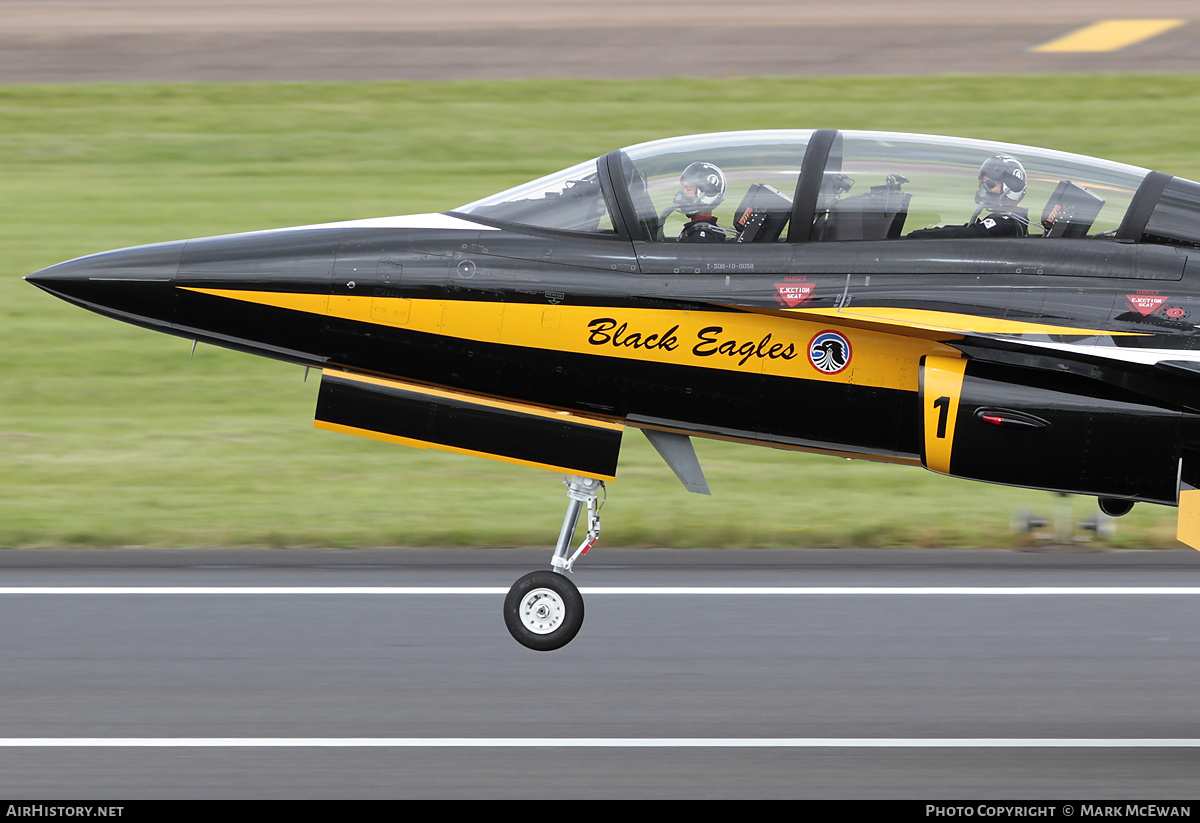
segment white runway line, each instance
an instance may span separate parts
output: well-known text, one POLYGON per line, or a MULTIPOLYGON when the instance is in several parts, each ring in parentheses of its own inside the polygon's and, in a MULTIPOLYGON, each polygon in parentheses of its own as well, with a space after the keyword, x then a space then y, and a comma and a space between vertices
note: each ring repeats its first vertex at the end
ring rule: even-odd
MULTIPOLYGON (((580 587, 580 593, 588 595, 646 595, 829 596, 945 596, 949 595, 1060 596, 1078 595, 1109 596, 1200 595, 1200 587, 1164 586, 1090 587, 1083 586, 1063 587, 1041 586, 1019 587, 715 587, 681 587, 580 587)), ((0 587, 0 595, 490 595, 505 595, 510 590, 506 587, 477 586, 465 587, 414 586, 372 587, 321 587, 115 586, 52 587, 0 587)))
MULTIPOLYGON (((618 738, 363 738, 359 737, 293 738, 130 738, 31 737, 25 738, 0 738, 0 748, 530 748, 595 748, 618 749, 655 748, 730 749, 770 748, 781 749, 853 748, 858 749, 997 749, 1008 748, 1141 749, 1200 748, 1200 738, 618 738)), ((584 587, 580 591, 589 595, 840 595, 845 596, 868 595, 915 596, 944 595, 1200 595, 1200 587, 584 587)), ((504 587, 167 587, 108 586, 102 587, 0 587, 0 595, 475 595, 502 596, 509 590, 504 587)))
POLYGON ((827 748, 958 748, 981 749, 1021 748, 1076 748, 1095 749, 1200 748, 1200 739, 1194 738, 917 738, 352 738, 32 738, 0 738, 0 748, 303 748, 703 748, 788 748, 792 749, 827 748))

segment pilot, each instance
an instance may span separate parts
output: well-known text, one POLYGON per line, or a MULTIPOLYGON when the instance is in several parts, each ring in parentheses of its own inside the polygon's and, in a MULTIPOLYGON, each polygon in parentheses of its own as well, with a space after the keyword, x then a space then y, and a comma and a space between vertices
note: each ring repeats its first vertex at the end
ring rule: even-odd
POLYGON ((679 235, 679 242, 725 242, 729 236, 728 232, 717 225, 717 220, 711 212, 723 201, 726 190, 726 179, 720 168, 711 163, 701 161, 690 164, 683 172, 680 178, 680 191, 676 194, 673 204, 661 215, 663 220, 671 211, 678 210, 690 219, 679 235))
POLYGON ((1026 175, 1023 165, 1012 156, 998 155, 985 160, 978 171, 979 186, 975 198, 978 207, 967 224, 938 227, 914 231, 909 234, 909 238, 973 238, 996 237, 1024 237, 1028 235, 1029 213, 1018 205, 1024 197, 1026 189, 1026 175))

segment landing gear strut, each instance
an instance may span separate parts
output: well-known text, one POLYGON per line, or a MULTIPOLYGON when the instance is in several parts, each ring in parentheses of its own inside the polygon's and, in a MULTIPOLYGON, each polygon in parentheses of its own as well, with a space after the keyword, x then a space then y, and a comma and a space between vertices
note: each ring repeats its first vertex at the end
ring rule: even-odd
POLYGON ((533 650, 550 651, 563 647, 576 636, 584 619, 584 604, 578 589, 565 575, 571 571, 576 560, 590 549, 598 540, 600 527, 598 495, 604 487, 603 481, 569 474, 563 482, 567 487, 568 505, 551 563, 551 571, 536 571, 522 577, 512 586, 505 600, 504 613, 506 626, 516 641, 533 650), (573 538, 579 515, 586 506, 587 513, 587 535, 575 551, 571 553, 573 538))

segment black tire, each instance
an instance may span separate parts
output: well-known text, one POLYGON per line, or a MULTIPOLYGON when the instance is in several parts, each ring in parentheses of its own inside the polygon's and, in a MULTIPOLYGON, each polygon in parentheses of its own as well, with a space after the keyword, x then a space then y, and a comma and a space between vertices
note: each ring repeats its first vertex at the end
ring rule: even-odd
POLYGON ((551 651, 563 647, 573 639, 581 628, 584 616, 583 600, 576 586, 563 575, 550 571, 536 571, 524 576, 514 583, 506 597, 504 609, 505 624, 515 640, 528 648, 538 651, 551 651))
POLYGON ((1119 517, 1123 516, 1131 511, 1134 505, 1135 501, 1128 499, 1106 498, 1101 497, 1098 500, 1099 507, 1102 512, 1110 517, 1119 517))

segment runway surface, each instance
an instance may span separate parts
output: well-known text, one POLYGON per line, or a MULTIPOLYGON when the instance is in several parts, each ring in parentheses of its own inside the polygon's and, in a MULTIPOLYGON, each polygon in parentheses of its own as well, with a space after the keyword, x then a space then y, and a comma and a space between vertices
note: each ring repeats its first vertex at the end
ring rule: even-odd
POLYGON ((0 791, 8 798, 600 798, 739 797, 969 799, 1195 799, 1200 758, 1200 627, 1200 556, 1193 552, 1026 553, 1002 551, 595 551, 576 575, 588 608, 582 633, 557 653, 530 653, 507 636, 500 617, 503 592, 522 572, 545 565, 549 551, 96 551, 0 552, 0 645, 5 663, 0 701, 0 791))
POLYGON ((1009 74, 1115 71, 1195 71, 1200 69, 1200 17, 1194 0, 1146 0, 1134 7, 1123 0, 1056 0, 979 6, 954 0, 799 2, 792 0, 692 0, 688 3, 628 0, 593 3, 576 0, 450 0, 430 4, 405 0, 243 0, 0 0, 0 83, 131 81, 220 81, 438 79, 705 77, 1009 74), (1132 18, 1177 22, 1165 32, 1110 51, 1042 53, 1035 48, 1099 21, 1132 18))

